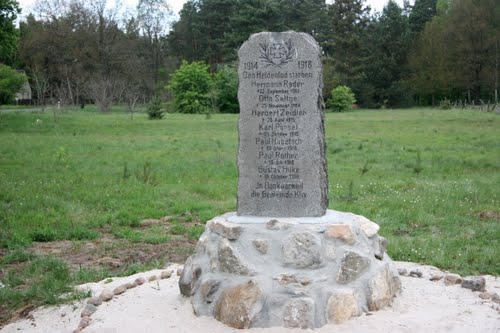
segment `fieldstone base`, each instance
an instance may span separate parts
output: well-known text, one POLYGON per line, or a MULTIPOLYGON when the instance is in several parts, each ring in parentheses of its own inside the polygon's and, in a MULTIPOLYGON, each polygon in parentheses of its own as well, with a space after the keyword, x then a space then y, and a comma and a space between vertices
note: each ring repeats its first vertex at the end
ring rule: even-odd
POLYGON ((401 289, 400 276, 385 252, 387 241, 377 234, 379 226, 364 217, 350 213, 329 211, 322 218, 261 218, 239 217, 230 212, 207 222, 206 228, 197 245, 195 254, 188 259, 180 278, 179 285, 182 294, 191 298, 195 314, 199 316, 212 316, 227 325, 235 328, 266 327, 279 326, 304 328, 317 328, 329 323, 340 323, 364 312, 378 310, 390 304, 393 298, 401 289))

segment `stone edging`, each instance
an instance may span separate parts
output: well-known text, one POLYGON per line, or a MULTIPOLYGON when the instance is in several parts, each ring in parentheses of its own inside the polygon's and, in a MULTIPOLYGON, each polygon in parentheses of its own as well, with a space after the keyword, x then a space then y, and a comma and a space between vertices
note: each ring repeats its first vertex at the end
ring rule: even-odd
MULTIPOLYGON (((463 288, 468 289, 474 292, 478 292, 478 297, 483 300, 483 304, 490 305, 490 307, 500 313, 500 297, 496 292, 488 292, 484 276, 472 276, 462 277, 457 274, 442 271, 437 268, 433 268, 428 272, 420 267, 416 266, 410 269, 404 268, 398 268, 398 272, 402 277, 423 278, 437 283, 441 281, 444 285, 449 286, 459 285, 463 288)), ((171 277, 175 270, 178 276, 181 274, 184 266, 168 267, 158 275, 152 275, 147 278, 143 277, 136 278, 134 281, 123 284, 113 289, 104 289, 99 296, 95 296, 88 299, 81 313, 81 319, 78 326, 72 333, 81 333, 91 322, 92 316, 104 302, 108 302, 116 296, 124 294, 128 290, 144 284, 148 281, 151 282, 161 279, 167 279, 171 277)), ((397 261, 395 266, 399 266, 397 261)))
MULTIPOLYGON (((81 319, 77 327, 72 333, 81 333, 85 328, 89 326, 92 320, 92 316, 104 302, 108 302, 117 296, 124 294, 129 290, 145 284, 147 282, 153 282, 162 279, 167 279, 171 277, 174 272, 170 269, 165 269, 158 275, 152 275, 147 278, 143 277, 138 277, 133 281, 120 285, 112 290, 110 289, 104 289, 99 296, 95 296, 88 299, 81 313, 81 319)), ((179 276, 181 268, 179 268, 178 274, 179 276)))
POLYGON ((442 271, 437 268, 430 268, 435 272, 428 272, 428 274, 424 274, 420 268, 416 267, 410 269, 404 268, 399 268, 397 269, 400 276, 412 277, 415 278, 426 278, 431 281, 434 282, 442 281, 445 286, 459 285, 463 288, 471 290, 473 292, 478 292, 478 297, 485 301, 490 301, 497 304, 496 307, 493 303, 490 307, 500 313, 500 296, 496 293, 487 291, 486 284, 486 280, 484 276, 469 276, 463 277, 458 274, 442 271))

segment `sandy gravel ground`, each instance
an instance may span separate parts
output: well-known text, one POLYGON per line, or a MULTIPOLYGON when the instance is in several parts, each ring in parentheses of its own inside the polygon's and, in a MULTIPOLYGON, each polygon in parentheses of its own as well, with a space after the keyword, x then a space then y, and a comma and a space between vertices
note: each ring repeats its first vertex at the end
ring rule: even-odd
MULTIPOLYGON (((339 325, 327 325, 313 331, 318 333, 335 332, 423 332, 427 333, 434 332, 500 332, 500 305, 492 301, 479 298, 479 292, 473 292, 458 285, 445 286, 443 281, 431 282, 429 278, 436 268, 411 263, 397 262, 397 266, 412 269, 418 267, 423 274, 422 278, 402 276, 403 293, 394 302, 391 307, 355 318, 339 325)), ((179 266, 175 265, 166 268, 174 273, 170 278, 148 282, 115 297, 110 301, 102 304, 92 316, 91 324, 81 332, 88 333, 117 333, 136 332, 208 333, 243 332, 225 326, 212 318, 194 316, 189 300, 180 295, 177 287, 178 277, 175 272, 179 266)), ((13 323, 1 329, 0 333, 27 332, 71 332, 77 328, 80 321, 80 314, 85 304, 84 301, 70 305, 38 309, 32 312, 30 318, 13 323)), ((121 278, 115 278, 109 283, 102 282, 87 284, 79 287, 91 290, 97 296, 105 288, 111 289, 140 277, 148 278, 154 275, 160 276, 160 269, 121 278)), ((314 330, 288 329, 277 327, 264 329, 249 329, 248 332, 283 333, 297 333, 310 332, 314 330)), ((486 276, 486 291, 500 294, 500 281, 498 277, 486 276)))

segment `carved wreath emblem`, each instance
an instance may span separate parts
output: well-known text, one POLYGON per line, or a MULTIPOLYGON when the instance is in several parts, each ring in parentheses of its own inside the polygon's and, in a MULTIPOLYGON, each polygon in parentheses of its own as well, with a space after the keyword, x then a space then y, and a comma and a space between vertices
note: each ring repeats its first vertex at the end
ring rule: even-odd
POLYGON ((264 64, 264 67, 267 68, 271 66, 280 68, 285 64, 292 61, 294 55, 296 51, 294 47, 293 43, 290 38, 289 40, 285 42, 268 44, 266 40, 264 43, 259 43, 260 47, 260 55, 259 57, 264 64))

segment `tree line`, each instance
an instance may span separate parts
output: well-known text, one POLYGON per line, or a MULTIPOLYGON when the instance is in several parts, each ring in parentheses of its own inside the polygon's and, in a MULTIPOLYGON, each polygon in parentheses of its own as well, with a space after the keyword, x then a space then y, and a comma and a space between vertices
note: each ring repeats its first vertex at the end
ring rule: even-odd
MULTIPOLYGON (((196 63, 196 69, 205 68, 219 89, 214 94, 210 88, 189 101, 204 101, 218 107, 221 112, 235 112, 235 65, 238 47, 253 33, 264 31, 302 31, 310 33, 323 48, 324 94, 327 100, 335 87, 346 86, 353 90, 358 105, 365 107, 401 107, 417 105, 434 105, 444 100, 458 100, 470 103, 484 101, 498 102, 498 73, 500 30, 500 5, 497 0, 417 0, 411 5, 407 0, 402 7, 390 0, 381 12, 372 13, 364 0, 336 0, 331 3, 321 0, 193 0, 186 1, 176 20, 166 0, 140 0, 135 11, 124 12, 108 5, 107 0, 38 0, 34 12, 25 18, 17 29, 13 28, 13 21, 20 8, 15 0, 0 0, 0 63, 26 70, 38 104, 46 104, 47 98, 56 99, 65 104, 95 103, 105 112, 115 103, 124 103, 132 109, 137 102, 149 101, 157 95, 170 100, 178 83, 169 82, 182 63, 196 63)), ((189 77, 189 71, 176 75, 184 78, 189 77)), ((172 103, 180 111, 180 103, 172 103)))

